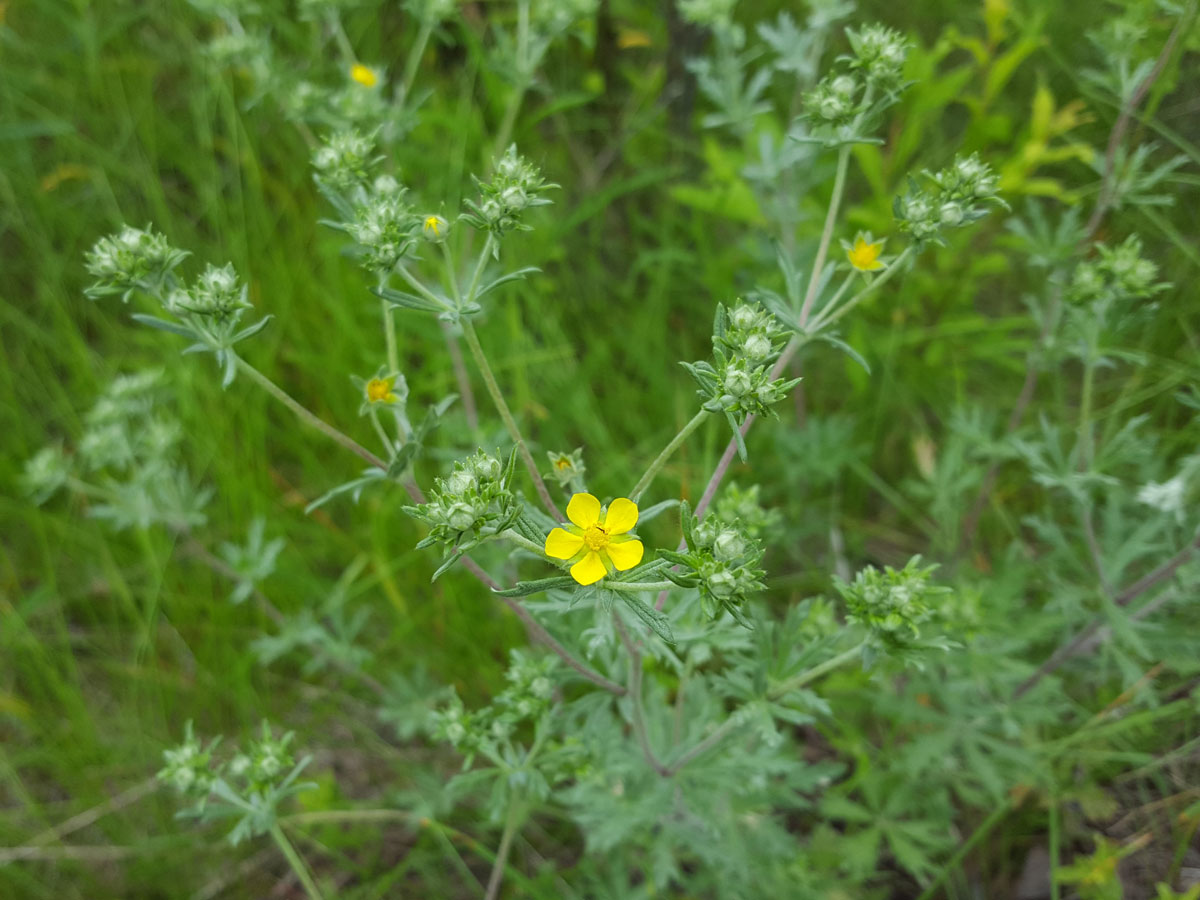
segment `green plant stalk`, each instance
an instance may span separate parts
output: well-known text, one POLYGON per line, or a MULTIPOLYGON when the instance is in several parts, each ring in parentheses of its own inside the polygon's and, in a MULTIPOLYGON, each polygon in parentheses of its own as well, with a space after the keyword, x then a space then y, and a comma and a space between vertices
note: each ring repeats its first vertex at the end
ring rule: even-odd
MULTIPOLYGON (((510 529, 504 532, 502 536, 514 542, 523 548, 544 558, 553 559, 545 554, 544 547, 531 540, 528 539, 514 530, 510 529)), ((553 560, 557 563, 559 560, 553 560)))
POLYGON ((395 446, 386 433, 379 419, 377 411, 373 403, 368 409, 370 419, 377 435, 386 450, 389 460, 393 458, 395 454, 395 446))
POLYGON ((629 499, 636 503, 666 462, 683 443, 706 419, 710 413, 702 409, 690 420, 686 423, 655 459, 638 481, 630 493, 629 499))
POLYGON ((943 869, 918 898, 918 900, 930 900, 936 895, 937 891, 950 875, 962 862, 975 846, 982 842, 991 832, 1009 813, 1013 809, 1011 801, 998 807, 978 826, 973 834, 962 845, 943 869))
MULTIPOLYGON (((457 336, 448 322, 439 321, 458 387, 468 427, 473 431, 478 427, 477 409, 469 376, 464 363, 457 336)), ((463 306, 455 262, 449 248, 448 241, 442 240, 441 245, 447 277, 456 306, 460 311, 463 306)), ((472 296, 476 287, 477 277, 471 288, 472 296)), ((485 245, 485 250, 491 248, 485 245)))
POLYGON ((284 833, 279 824, 275 822, 270 829, 271 835, 311 900, 323 900, 322 895, 313 877, 304 861, 284 833))
POLYGON ((642 657, 621 620, 619 614, 613 610, 613 621, 616 630, 629 658, 629 676, 628 695, 630 699, 633 729, 646 762, 661 776, 668 777, 672 774, 672 769, 661 762, 651 746, 645 724, 642 696, 642 686, 643 672, 642 657))
MULTIPOLYGON (((767 695, 769 699, 775 699, 789 692, 807 684, 855 658, 860 654, 864 641, 844 652, 771 689, 767 695)), ((740 721, 739 712, 735 712, 711 734, 682 755, 669 768, 669 774, 674 774, 693 760, 719 744, 734 731, 740 721)))
POLYGON ((255 383, 285 405, 302 421, 321 432, 371 465, 386 471, 388 466, 386 462, 359 444, 355 440, 317 416, 297 401, 263 373, 237 355, 236 366, 255 383))
POLYGON ((646 582, 606 582, 603 586, 607 589, 628 593, 649 592, 661 590, 666 590, 676 586, 674 582, 663 580, 664 581, 646 582))
POLYGON ((799 320, 802 326, 806 323, 817 294, 822 270, 824 266, 843 195, 850 156, 851 147, 848 143, 839 149, 834 185, 822 233, 814 259, 809 281, 801 308, 799 320))
MULTIPOLYGON (((381 302, 388 368, 391 375, 396 375, 400 373, 398 348, 395 331, 395 309, 387 300, 381 298, 381 302)), ((398 441, 408 441, 412 430, 398 406, 393 411, 398 441)), ((389 451, 389 457, 394 454, 389 451)), ((385 446, 391 446, 385 442, 385 446)))
POLYGON ((415 80, 416 74, 434 27, 434 22, 423 21, 413 46, 409 52, 397 100, 401 106, 405 103, 415 80))
POLYGON ((486 262, 495 245, 495 236, 489 232, 479 256, 477 263, 467 290, 466 296, 468 302, 474 302, 483 270, 486 266, 486 262))
POLYGON ((510 851, 512 843, 517 831, 519 816, 519 807, 515 797, 510 800, 509 808, 500 842, 489 878, 485 893, 485 900, 494 900, 498 895, 504 873, 506 861, 510 851))
POLYGON ((559 521, 564 521, 563 515, 556 507, 540 474, 515 420, 501 392, 470 320, 463 318, 462 323, 464 336, 495 405, 503 420, 510 435, 518 447, 518 451, 533 482, 536 491, 544 507, 559 521))
POLYGON ((864 299, 884 285, 915 252, 914 246, 910 245, 889 265, 885 271, 848 300, 840 309, 833 310, 833 302, 815 318, 808 332, 814 333, 838 320, 864 299))

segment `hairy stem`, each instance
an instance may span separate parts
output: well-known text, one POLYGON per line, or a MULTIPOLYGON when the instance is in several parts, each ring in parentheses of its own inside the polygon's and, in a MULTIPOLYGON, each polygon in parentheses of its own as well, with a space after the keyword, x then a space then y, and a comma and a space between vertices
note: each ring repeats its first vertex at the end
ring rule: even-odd
POLYGON ((532 480, 536 491, 545 509, 559 521, 563 521, 564 517, 555 505, 516 422, 500 390, 473 326, 469 319, 463 319, 462 324, 464 336, 487 387, 488 391, 502 418, 511 437, 517 445, 518 451, 532 480))
POLYGON ((850 155, 851 145, 847 144, 840 148, 837 161, 835 180, 827 213, 800 313, 800 324, 804 325, 807 321, 817 294, 821 277, 837 218, 844 190, 850 155))
POLYGON ((271 828, 270 833, 275 842, 287 860, 291 868, 311 900, 323 900, 322 895, 313 877, 306 864, 284 833, 280 825, 276 823, 271 828))
POLYGON ((655 459, 638 481, 630 493, 629 499, 636 503, 666 462, 683 443, 707 418, 710 413, 702 409, 690 420, 686 423, 655 459))
POLYGON ((305 423, 318 430, 371 465, 386 471, 388 464, 354 440, 307 409, 263 373, 239 356, 236 360, 237 367, 254 382, 286 406, 305 423))
POLYGON ((507 860, 513 840, 516 834, 519 820, 519 807, 514 798, 510 805, 504 828, 485 892, 485 900, 495 900, 499 893, 507 860))
POLYGON ((614 609, 613 616, 614 625, 629 658, 629 686, 627 692, 631 702, 632 723, 637 740, 647 763, 661 776, 667 778, 673 771, 659 760, 650 744, 645 724, 642 700, 642 687, 643 667, 642 656, 617 613, 614 609))

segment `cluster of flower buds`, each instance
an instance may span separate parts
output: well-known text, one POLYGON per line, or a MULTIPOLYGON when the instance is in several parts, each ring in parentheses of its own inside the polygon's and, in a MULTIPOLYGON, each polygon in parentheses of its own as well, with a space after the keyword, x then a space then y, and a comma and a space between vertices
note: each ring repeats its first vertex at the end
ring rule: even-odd
POLYGON ((22 481, 24 489, 38 504, 48 501, 58 490, 70 485, 90 496, 88 511, 94 517, 108 519, 116 528, 164 523, 176 528, 195 527, 204 522, 203 508, 210 494, 196 487, 177 458, 184 431, 178 422, 164 413, 162 372, 157 370, 115 378, 85 417, 85 428, 70 456, 58 445, 47 446, 26 463, 22 481), (96 480, 103 484, 103 492, 94 491, 96 480))
POLYGON ((292 732, 288 732, 277 738, 272 733, 269 725, 264 720, 260 737, 250 743, 249 747, 233 756, 225 769, 229 776, 240 780, 249 794, 263 795, 270 791, 277 783, 296 764, 290 745, 294 736, 292 732))
POLYGON ((368 270, 378 274, 390 273, 414 249, 421 231, 421 219, 405 200, 406 189, 390 175, 380 175, 368 186, 361 186, 355 193, 354 220, 345 224, 345 229, 357 243, 363 264, 368 270))
POLYGON ((550 200, 539 195, 559 185, 546 183, 538 169, 518 154, 515 145, 511 145, 505 154, 496 162, 494 175, 489 183, 474 177, 481 194, 479 201, 466 201, 467 212, 462 214, 462 219, 478 229, 488 231, 498 238, 513 230, 531 230, 522 220, 523 213, 530 208, 551 204, 550 200))
POLYGON ((241 282, 231 264, 219 268, 209 263, 190 288, 177 287, 168 293, 165 303, 167 310, 180 317, 192 314, 220 322, 239 319, 242 310, 252 308, 248 298, 248 286, 241 282))
POLYGON ((852 55, 840 57, 851 69, 861 72, 868 83, 889 91, 900 86, 903 66, 909 49, 908 41, 897 31, 876 23, 864 27, 860 30, 846 29, 846 35, 853 51, 852 55))
POLYGON ((153 293, 161 291, 172 271, 188 256, 187 252, 171 247, 164 236, 156 233, 149 226, 142 230, 125 225, 119 233, 101 238, 85 256, 87 271, 96 278, 96 282, 84 291, 92 299, 118 294, 127 302, 135 289, 153 293))
POLYGON ((818 82, 804 97, 805 114, 816 134, 828 144, 862 140, 858 132, 863 119, 879 109, 895 102, 903 85, 901 74, 908 50, 908 43, 898 32, 874 23, 859 30, 847 29, 846 34, 853 52, 837 58, 835 68, 818 82))
POLYGON ((220 737, 213 739, 206 747, 194 735, 192 723, 188 721, 185 727, 185 738, 181 745, 163 751, 164 767, 156 774, 159 780, 171 786, 179 793, 201 802, 209 795, 217 779, 213 758, 214 750, 220 742, 220 737))
POLYGON ((512 650, 506 676, 509 686, 496 697, 490 705, 470 712, 457 696, 453 696, 445 707, 433 712, 433 735, 450 743, 467 758, 467 766, 474 754, 482 748, 488 748, 494 757, 497 745, 507 741, 522 724, 537 720, 549 710, 555 689, 554 674, 556 662, 553 656, 538 657, 519 650, 512 650))
POLYGON ((836 129, 848 126, 860 110, 859 95, 863 87, 862 83, 852 74, 842 73, 826 76, 805 95, 804 102, 807 115, 814 124, 827 126, 836 129))
POLYGON ((919 244, 929 242, 944 244, 942 234, 946 229, 966 226, 986 216, 992 204, 1007 208, 1007 204, 997 195, 998 178, 986 164, 974 154, 969 157, 956 159, 951 166, 937 173, 923 173, 933 182, 933 189, 925 189, 910 178, 908 191, 894 200, 893 208, 900 230, 910 233, 919 244))
POLYGON ((764 552, 761 543, 744 524, 735 518, 725 518, 714 513, 701 520, 694 516, 685 502, 680 512, 686 547, 685 552, 659 551, 663 557, 682 567, 685 571, 665 573, 670 579, 681 586, 699 588, 707 613, 714 617, 727 610, 739 623, 746 624, 741 608, 748 596, 765 588, 761 580, 765 572, 759 568, 764 552))
POLYGON ((447 477, 437 479, 428 502, 417 507, 405 507, 406 512, 431 526, 430 534, 416 546, 422 547, 441 542, 454 547, 465 548, 504 531, 514 523, 522 508, 512 488, 516 456, 514 450, 506 464, 481 450, 475 454, 454 464, 454 469, 447 477))
POLYGON ((775 318, 758 304, 741 302, 729 313, 719 304, 714 326, 713 340, 714 362, 682 363, 697 381, 704 408, 715 413, 727 413, 739 425, 749 414, 760 415, 769 412, 772 405, 782 399, 799 380, 777 380, 772 377, 771 369, 786 342, 786 333, 775 318))
POLYGON ((759 539, 780 523, 781 515, 777 509, 765 509, 760 502, 760 489, 758 485, 752 485, 744 490, 735 483, 731 483, 722 490, 721 495, 714 505, 714 515, 720 520, 738 522, 740 528, 753 539, 759 539))
POLYGON ((323 144, 313 152, 312 161, 317 181, 336 189, 346 189, 360 184, 368 178, 370 170, 378 161, 374 140, 354 130, 336 132, 328 136, 323 144))
POLYGON ((847 621, 862 624, 868 628, 875 643, 885 649, 900 650, 910 646, 919 636, 919 626, 934 616, 936 603, 951 592, 949 588, 931 584, 930 579, 937 566, 920 567, 920 557, 913 557, 901 571, 886 566, 882 571, 872 566, 859 571, 850 584, 835 578, 834 585, 847 605, 847 621))
POLYGON ((1158 267, 1154 262, 1142 256, 1142 243, 1138 235, 1131 235, 1117 247, 1110 247, 1102 243, 1095 244, 1097 256, 1078 265, 1074 272, 1068 295, 1074 302, 1085 303, 1114 300, 1143 299, 1164 289, 1167 285, 1156 282, 1158 267))

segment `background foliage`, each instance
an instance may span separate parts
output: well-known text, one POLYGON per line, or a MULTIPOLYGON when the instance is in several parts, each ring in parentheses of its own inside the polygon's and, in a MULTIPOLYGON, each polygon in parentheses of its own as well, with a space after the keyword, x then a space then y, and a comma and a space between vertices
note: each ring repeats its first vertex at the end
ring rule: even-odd
MULTIPOLYGON (((320 788, 295 801, 307 813, 365 804, 414 811, 392 824, 300 827, 314 868, 339 872, 341 896, 474 896, 497 832, 471 807, 450 808, 437 789, 461 764, 445 746, 413 734, 410 709, 447 683, 472 708, 497 695, 521 625, 460 572, 429 583, 438 558, 412 549, 422 535, 396 490, 304 514, 305 505, 362 467, 256 393, 222 389, 206 358, 171 359, 163 410, 184 426, 179 454, 198 483, 212 487, 207 526, 193 539, 155 528, 114 531, 74 496, 35 509, 18 488, 23 464, 47 443, 74 441, 95 398, 115 375, 163 365, 162 337, 85 298, 84 250, 123 222, 154 225, 203 260, 234 262, 258 307, 277 316, 247 355, 325 418, 352 423, 360 397, 346 375, 374 369, 379 311, 335 234, 317 223, 330 212, 311 181, 306 138, 243 72, 219 65, 206 50, 215 20, 185 3, 0 2, 0 434, 0 845, 0 895, 19 897, 263 896, 286 875, 275 853, 250 845, 231 852, 218 830, 176 823, 177 802, 150 779, 191 718, 200 734, 253 735, 264 716, 295 732, 320 788), (243 543, 260 519, 282 546, 263 590, 291 623, 320 622, 323 647, 281 627, 261 604, 228 602, 237 585, 211 564, 223 541, 243 543)), ((843 336, 871 368, 826 348, 803 358, 803 392, 749 439, 764 503, 780 512, 766 561, 777 640, 803 642, 804 622, 783 612, 870 563, 902 566, 914 553, 941 564, 960 649, 905 675, 839 672, 821 690, 835 714, 796 727, 823 791, 802 788, 812 808, 780 812, 804 855, 776 878, 775 896, 1013 896, 1031 857, 1050 852, 1063 895, 1088 896, 1090 872, 1105 873, 1105 840, 1138 847, 1120 863, 1126 897, 1146 896, 1196 863, 1196 586, 1200 571, 1183 557, 1153 593, 1127 591, 1194 540, 1194 483, 1178 516, 1149 515, 1136 490, 1185 469, 1196 442, 1198 165, 1196 28, 1184 33, 1131 120, 1125 147, 1148 147, 1146 171, 1181 156, 1140 198, 1106 211, 1095 236, 1114 245, 1137 232, 1168 288, 1124 331, 1095 376, 1093 416, 1106 482, 1095 493, 1074 483, 1071 439, 1082 401, 1079 363, 1039 339, 1047 263, 1034 252, 1073 209, 1082 225, 1094 209, 1119 100, 1099 77, 1113 57, 1087 39, 1077 3, 859 3, 847 23, 881 20, 914 40, 907 72, 916 82, 891 117, 883 146, 855 150, 847 222, 889 235, 893 200, 910 168, 941 168, 957 152, 979 152, 1002 176, 1001 187, 1025 231, 997 215, 926 254, 922 265, 848 318, 843 336), (1036 670, 1091 623, 1083 649, 1023 693, 1036 670), (1033 358, 1043 371, 1019 429, 1005 431, 1033 358), (1082 489, 1096 544, 1088 549, 1072 503, 1082 489)), ((770 121, 725 119, 680 63, 712 52, 712 37, 651 5, 612 0, 582 34, 555 43, 516 120, 512 137, 561 189, 513 258, 545 271, 493 305, 481 331, 513 407, 539 450, 625 448, 588 462, 600 491, 620 491, 692 413, 695 388, 675 361, 706 357, 714 307, 771 280, 775 215, 750 176, 770 121)), ((406 181, 449 206, 490 156, 512 91, 496 65, 491 25, 512 15, 502 3, 473 3, 433 39, 420 64, 420 124, 393 149, 406 181)), ((513 854, 512 896, 597 896, 645 896, 644 885, 601 881, 573 824, 547 815, 533 822, 513 854)), ((399 347, 412 392, 423 407, 456 389, 436 322, 411 316, 399 347)), ((412 41, 411 21, 400 8, 347 5, 344 30, 361 58, 389 63, 412 41)), ((724 446, 728 431, 714 418, 668 464, 662 488, 694 499, 724 446)), ((1182 11, 1128 3, 1147 25, 1124 42, 1137 59, 1155 60, 1182 11)), ((831 168, 783 196, 807 241, 816 240, 831 168)), ((288 8, 271 35, 284 58, 310 58, 322 28, 288 8)), ((472 436, 456 407, 420 472, 444 470, 450 447, 503 444, 502 432, 472 436)), ((740 4, 739 22, 772 22, 781 3, 740 4)), ((646 529, 647 545, 677 540, 665 519, 646 529)), ((593 841, 621 813, 596 807, 593 841)), ((771 85, 761 99, 786 110, 795 100, 771 85)), ((692 897, 683 878, 667 895, 692 897)))

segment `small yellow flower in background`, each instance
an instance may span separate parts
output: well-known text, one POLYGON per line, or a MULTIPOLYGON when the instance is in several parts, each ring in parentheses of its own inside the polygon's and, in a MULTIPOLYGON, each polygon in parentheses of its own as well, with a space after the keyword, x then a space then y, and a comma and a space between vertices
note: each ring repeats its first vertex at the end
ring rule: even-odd
POLYGON ((378 76, 376 72, 370 68, 360 63, 355 63, 350 70, 350 75, 353 80, 364 87, 371 88, 376 86, 378 82, 378 76))
POLYGON ((367 400, 372 403, 395 403, 399 399, 393 389, 397 378, 393 377, 383 378, 374 378, 367 382, 365 392, 367 400))
POLYGON ((554 528, 545 539, 545 553, 552 558, 575 561, 569 572, 580 585, 592 585, 614 570, 625 571, 634 567, 642 560, 644 549, 642 542, 628 534, 638 522, 638 506, 627 498, 614 499, 604 512, 599 499, 588 493, 575 493, 567 506, 567 516, 572 524, 566 528, 554 528))
POLYGON ((856 236, 853 245, 842 242, 847 252, 847 257, 851 265, 858 271, 867 272, 877 271, 885 267, 880 257, 885 240, 873 241, 870 233, 859 232, 856 236))
POLYGON ((444 238, 449 228, 449 222, 444 218, 439 215, 433 214, 423 216, 422 227, 424 237, 428 240, 436 242, 444 238))

